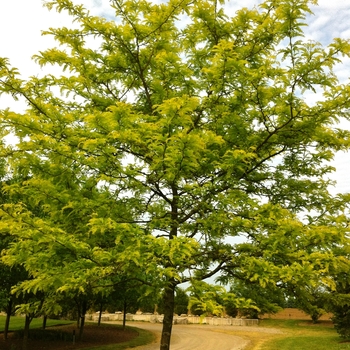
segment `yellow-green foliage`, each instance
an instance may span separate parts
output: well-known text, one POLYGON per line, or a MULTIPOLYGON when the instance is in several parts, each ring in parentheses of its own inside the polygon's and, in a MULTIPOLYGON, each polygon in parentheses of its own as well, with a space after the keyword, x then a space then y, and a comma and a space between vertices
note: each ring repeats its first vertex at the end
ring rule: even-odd
MULTIPOLYGON (((16 287, 29 292, 95 294, 101 292, 107 293, 124 280, 155 286, 164 292, 167 301, 165 327, 170 327, 173 309, 171 295, 178 283, 222 275, 228 280, 233 276, 263 286, 285 285, 294 290, 296 286, 321 284, 325 289, 334 287, 331 274, 342 262, 343 258, 332 249, 347 242, 347 198, 329 195, 327 174, 333 170, 327 163, 336 151, 349 149, 349 132, 336 127, 337 121, 350 118, 350 86, 339 84, 334 68, 350 51, 349 40, 336 39, 327 47, 304 39, 303 30, 312 0, 266 0, 254 9, 243 8, 232 16, 226 10, 224 1, 208 0, 171 0, 159 3, 144 0, 110 1, 116 17, 108 19, 93 16, 85 9, 69 0, 46 1, 48 9, 69 12, 76 24, 77 28, 51 28, 43 33, 56 39, 57 47, 40 52, 34 58, 40 66, 56 65, 64 69, 61 76, 49 75, 22 80, 17 70, 4 58, 0 58, 0 93, 27 100, 27 109, 19 114, 8 109, 0 111, 0 136, 11 133, 18 137, 17 145, 1 144, 0 156, 5 159, 9 181, 2 186, 11 198, 0 209, 0 233, 12 235, 13 241, 3 253, 2 261, 8 265, 22 264, 33 278, 16 287), (308 93, 318 90, 319 99, 309 104, 308 93)), ((221 312, 209 301, 204 304, 213 312, 221 312)))

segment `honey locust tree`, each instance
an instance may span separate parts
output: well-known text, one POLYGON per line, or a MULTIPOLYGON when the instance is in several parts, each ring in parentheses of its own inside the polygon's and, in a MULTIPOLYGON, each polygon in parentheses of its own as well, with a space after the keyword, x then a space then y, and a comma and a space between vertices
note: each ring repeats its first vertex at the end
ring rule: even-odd
POLYGON ((265 285, 279 280, 297 283, 310 278, 320 269, 325 273, 333 254, 328 250, 307 249, 315 242, 320 246, 331 240, 341 244, 346 231, 345 222, 328 212, 335 200, 329 196, 327 174, 333 170, 329 163, 336 151, 348 149, 349 132, 340 128, 338 122, 349 117, 349 85, 341 85, 333 71, 343 55, 349 55, 350 45, 346 40, 336 39, 326 47, 303 38, 303 28, 312 0, 269 0, 252 9, 243 8, 232 17, 225 2, 207 0, 170 0, 161 4, 145 1, 110 0, 113 17, 97 17, 69 0, 46 1, 47 8, 68 12, 75 19, 75 28, 51 28, 44 33, 57 39, 58 46, 39 53, 35 59, 40 66, 60 66, 62 75, 46 75, 23 80, 4 58, 1 62, 1 92, 26 99, 28 107, 24 113, 15 113, 8 109, 1 112, 1 128, 18 136, 17 146, 3 147, 2 155, 7 159, 10 171, 31 177, 22 186, 10 189, 24 194, 46 213, 40 218, 23 205, 2 207, 2 223, 20 238, 2 258, 8 265, 20 261, 34 276, 29 289, 52 285, 60 291, 92 284, 99 289, 118 273, 149 279, 163 290, 164 319, 160 350, 170 349, 175 287, 182 282, 205 279, 223 271, 265 285), (235 237, 247 239, 247 243, 236 243, 235 237), (311 93, 315 95, 312 104, 306 99, 311 93), (301 222, 300 213, 310 215, 301 222))

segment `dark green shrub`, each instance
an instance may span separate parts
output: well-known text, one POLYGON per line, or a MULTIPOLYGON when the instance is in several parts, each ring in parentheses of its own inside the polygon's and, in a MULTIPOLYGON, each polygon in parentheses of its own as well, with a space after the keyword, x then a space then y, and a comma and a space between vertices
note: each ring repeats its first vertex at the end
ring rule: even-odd
POLYGON ((335 306, 332 311, 334 316, 332 317, 332 321, 334 325, 334 327, 337 331, 340 336, 345 339, 350 339, 350 305, 342 305, 340 306, 335 306))

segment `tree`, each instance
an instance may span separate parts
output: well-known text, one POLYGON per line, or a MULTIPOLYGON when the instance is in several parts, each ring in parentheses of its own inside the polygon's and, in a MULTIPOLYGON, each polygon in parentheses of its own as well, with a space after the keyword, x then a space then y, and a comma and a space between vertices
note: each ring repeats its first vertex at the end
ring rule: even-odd
POLYGON ((187 295, 186 291, 179 287, 177 287, 175 291, 175 295, 174 300, 175 305, 174 312, 179 315, 188 313, 189 300, 189 296, 187 295))
POLYGON ((296 303, 297 308, 303 311, 311 317, 313 323, 317 323, 319 319, 322 315, 326 313, 327 306, 328 292, 326 286, 319 285, 314 287, 306 284, 305 286, 300 286, 295 292, 297 302, 296 303))
POLYGON ((203 281, 192 283, 194 284, 189 288, 190 294, 189 307, 190 311, 196 315, 199 315, 203 317, 208 316, 222 316, 226 313, 225 310, 227 307, 230 311, 233 308, 248 308, 259 311, 259 309, 251 299, 239 297, 230 291, 229 293, 223 286, 215 285, 211 285, 203 281))
MULTIPOLYGON (((0 286, 1 284, 0 293, 0 309, 6 313, 6 318, 4 332, 4 339, 7 339, 11 315, 13 315, 15 308, 17 304, 21 303, 21 298, 16 296, 12 292, 12 288, 22 281, 29 277, 27 273, 23 268, 18 266, 10 267, 4 264, 0 263, 0 286)), ((7 242, 4 237, 0 234, 0 252, 3 250, 3 244, 7 242)))
MULTIPOLYGON (((281 310, 284 306, 285 302, 285 291, 278 286, 269 285, 263 288, 258 282, 253 283, 249 283, 246 281, 238 280, 234 280, 231 284, 230 288, 230 292, 234 294, 238 298, 250 300, 254 303, 255 308, 244 309, 240 309, 240 315, 248 316, 250 318, 257 318, 261 315, 266 314, 272 314, 276 313, 281 310)), ((236 313, 239 314, 236 307, 236 313)), ((234 310, 230 311, 234 314, 234 310)))
POLYGON ((189 309, 193 314, 203 316, 201 317, 210 316, 222 316, 224 313, 223 299, 226 292, 225 288, 221 286, 210 285, 202 281, 193 284, 190 288, 190 294, 189 309))
MULTIPOLYGON (((0 310, 6 312, 6 318, 4 330, 4 339, 7 339, 11 315, 15 312, 16 303, 20 303, 21 299, 16 297, 12 292, 12 288, 16 286, 20 282, 28 278, 28 274, 22 266, 14 266, 10 267, 0 262, 0 310)), ((12 202, 14 198, 10 199, 9 195, 5 192, 3 188, 6 182, 10 181, 5 171, 5 163, 3 159, 0 162, 0 205, 3 205, 7 203, 12 202)), ((9 233, 6 229, 0 233, 0 256, 2 251, 8 248, 13 241, 13 237, 9 233)))
POLYGON ((343 275, 342 280, 337 282, 338 286, 335 295, 332 295, 329 301, 330 310, 332 311, 333 315, 332 320, 334 327, 337 331, 340 336, 345 339, 350 339, 350 332, 349 328, 350 324, 350 288, 348 278, 343 275))
MULTIPOLYGON (((349 275, 349 263, 350 251, 349 240, 345 245, 334 247, 333 252, 338 259, 338 263, 332 266, 331 265, 332 273, 332 278, 333 284, 329 285, 323 294, 324 306, 328 312, 333 313, 332 321, 336 330, 341 337, 345 339, 350 339, 350 285, 348 277, 349 275)), ((345 196, 349 201, 349 195, 345 196)))
POLYGON ((182 282, 203 280, 219 273, 259 282, 263 286, 279 281, 297 284, 314 277, 333 258, 327 250, 311 249, 309 245, 316 242, 318 247, 332 240, 340 245, 344 240, 344 222, 328 215, 333 221, 322 220, 337 202, 328 192, 327 174, 334 169, 328 164, 335 152, 349 148, 349 133, 336 125, 339 120, 349 117, 349 85, 340 85, 333 70, 342 55, 350 55, 350 41, 336 39, 325 49, 318 43, 304 40, 302 30, 311 0, 268 0, 253 10, 244 8, 231 17, 226 13, 225 3, 209 0, 171 0, 160 4, 144 1, 110 1, 116 17, 112 20, 92 16, 81 6, 76 6, 69 0, 51 0, 45 6, 69 13, 79 25, 78 29, 52 28, 45 32, 57 40, 59 47, 40 52, 35 58, 39 65, 59 65, 63 70, 62 76, 33 77, 24 82, 4 58, 0 64, 0 92, 27 99, 28 109, 23 113, 1 111, 1 132, 12 132, 20 139, 15 147, 3 147, 2 152, 14 174, 30 175, 30 179, 10 189, 24 194, 46 214, 39 218, 28 208, 19 204, 2 207, 1 224, 11 228, 11 233, 22 238, 2 258, 8 264, 21 263, 33 274, 33 281, 22 288, 41 290, 50 285, 60 291, 90 285, 97 289, 112 284, 112 276, 125 274, 164 289, 163 300, 165 311, 160 350, 169 350, 174 308, 175 287, 182 282), (320 98, 314 103, 307 103, 307 94, 318 91, 320 98), (235 244, 234 237, 244 237, 248 242, 235 244))

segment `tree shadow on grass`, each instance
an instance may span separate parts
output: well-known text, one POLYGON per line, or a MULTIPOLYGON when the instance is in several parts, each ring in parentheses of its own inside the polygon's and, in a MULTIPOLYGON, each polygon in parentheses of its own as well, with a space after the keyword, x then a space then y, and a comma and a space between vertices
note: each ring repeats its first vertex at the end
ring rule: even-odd
MULTIPOLYGON (((74 345, 73 342, 73 330, 78 335, 78 331, 74 325, 63 325, 65 326, 50 327, 45 330, 35 329, 30 331, 27 350, 75 350, 111 344, 126 342, 138 337, 139 334, 136 329, 130 328, 122 329, 122 327, 105 325, 98 326, 96 325, 86 325, 84 330, 83 339, 80 341, 76 340, 74 345)), ((0 338, 0 350, 21 350, 23 341, 22 336, 23 331, 18 331, 9 334, 9 338, 5 341, 1 335, 0 338)))

